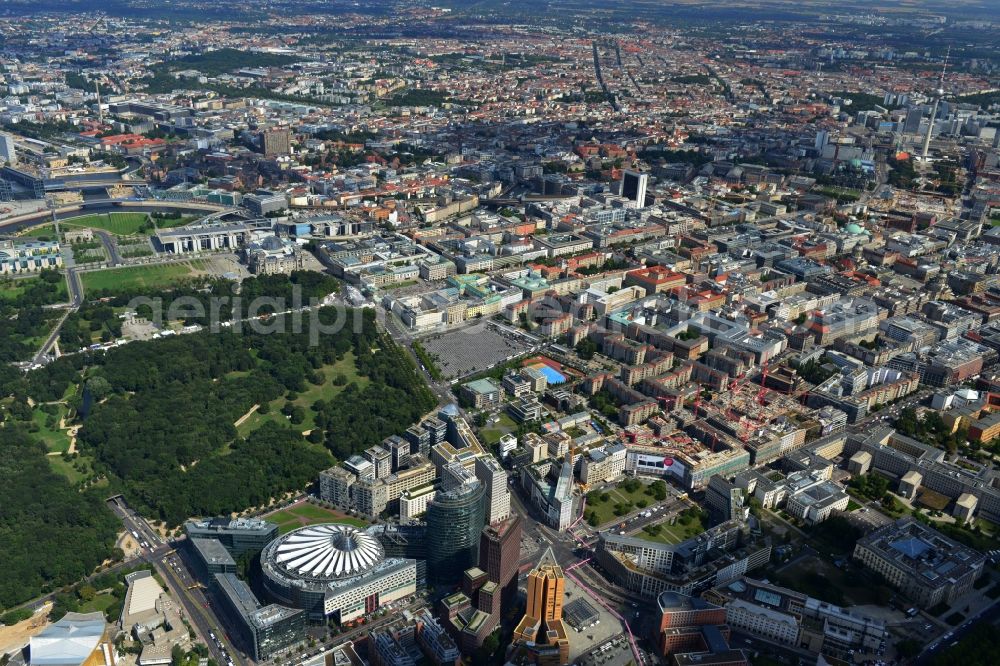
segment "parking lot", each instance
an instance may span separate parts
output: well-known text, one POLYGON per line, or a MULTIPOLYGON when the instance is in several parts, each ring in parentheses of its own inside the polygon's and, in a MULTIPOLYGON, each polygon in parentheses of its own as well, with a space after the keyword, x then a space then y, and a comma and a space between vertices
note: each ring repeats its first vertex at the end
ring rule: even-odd
POLYGON ((466 327, 456 331, 430 336, 419 341, 425 350, 434 357, 435 361, 443 376, 449 379, 458 379, 487 369, 532 350, 532 345, 526 338, 498 327, 491 323, 487 322, 466 327))

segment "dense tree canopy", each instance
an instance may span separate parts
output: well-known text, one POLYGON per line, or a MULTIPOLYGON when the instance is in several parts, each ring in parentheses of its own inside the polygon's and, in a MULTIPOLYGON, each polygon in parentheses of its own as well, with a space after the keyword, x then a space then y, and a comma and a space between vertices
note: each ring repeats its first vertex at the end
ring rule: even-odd
MULTIPOLYGON (((43 445, 12 426, 0 428, 0 508, 0 557, 11 574, 0 577, 0 609, 79 579, 113 552, 115 534, 121 526, 101 499, 120 491, 143 515, 175 525, 191 516, 231 512, 265 504, 270 498, 305 487, 338 458, 371 446, 392 434, 399 434, 437 404, 409 357, 377 326, 372 310, 347 311, 347 324, 335 332, 311 336, 308 316, 298 333, 279 316, 272 333, 232 328, 169 337, 64 357, 26 375, 10 367, 0 366, 0 386, 11 421, 30 422, 34 404, 67 399, 71 416, 81 422, 76 448, 101 480, 100 488, 82 492, 52 470, 43 445), (264 417, 238 433, 235 423, 258 404, 264 417), (316 423, 308 440, 302 435, 307 411, 316 423), (312 396, 305 405, 290 403, 301 394, 312 396), (285 404, 289 419, 276 416, 285 404)), ((330 325, 337 313, 324 309, 319 320, 330 325)), ((305 291, 325 291, 327 284, 306 285, 305 291)))
POLYGON ((37 351, 37 344, 34 340, 46 334, 60 313, 44 306, 65 301, 66 295, 63 275, 53 270, 44 270, 36 277, 23 278, 16 280, 4 280, 0 285, 0 362, 6 363, 11 361, 24 360, 37 351))
POLYGON ((64 478, 52 470, 47 460, 45 447, 22 431, 9 425, 0 429, 0 528, 0 559, 5 570, 0 579, 0 608, 7 608, 55 587, 72 583, 86 575, 111 554, 120 524, 104 504, 97 491, 79 492, 64 478))
POLYGON ((329 401, 316 401, 316 423, 330 451, 339 458, 350 455, 402 431, 436 404, 408 358, 390 339, 379 332, 369 310, 355 318, 359 326, 346 326, 336 333, 318 336, 313 345, 307 330, 300 333, 200 333, 126 345, 93 357, 88 389, 95 376, 106 380, 111 395, 92 405, 79 433, 79 447, 141 511, 175 524, 191 515, 237 510, 260 504, 276 494, 307 485, 320 469, 334 462, 328 453, 306 441, 295 426, 303 420, 302 409, 289 408, 290 420, 239 440, 234 423, 254 406, 267 404, 285 394, 303 392, 310 382, 325 381, 318 369, 342 359, 352 350, 358 375, 368 379, 363 388, 353 381, 329 401))

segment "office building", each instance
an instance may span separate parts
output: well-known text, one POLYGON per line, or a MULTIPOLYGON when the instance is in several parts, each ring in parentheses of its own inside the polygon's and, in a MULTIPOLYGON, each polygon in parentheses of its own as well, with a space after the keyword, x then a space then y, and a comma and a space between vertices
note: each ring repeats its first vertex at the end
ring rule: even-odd
POLYGON ((479 558, 479 568, 486 572, 488 580, 495 583, 503 589, 516 582, 520 561, 520 548, 523 528, 521 515, 514 513, 504 520, 486 526, 480 535, 479 558))
POLYGON ((6 133, 0 133, 0 160, 3 160, 7 164, 13 166, 17 166, 17 158, 15 145, 13 135, 6 133))
POLYGON ((352 488, 357 479, 355 474, 343 467, 337 466, 320 472, 319 479, 319 495, 322 500, 343 508, 352 507, 352 488))
POLYGON ((362 454, 364 458, 371 462, 375 469, 375 479, 381 479, 387 477, 394 469, 392 462, 392 453, 381 446, 376 445, 368 448, 362 454))
MULTIPOLYGON (((426 514, 428 549, 428 573, 432 580, 443 582, 454 582, 468 568, 475 565, 478 560, 479 537, 486 520, 485 486, 474 476, 445 488, 443 483, 442 488, 428 504, 426 514)), ((460 464, 452 462, 453 466, 461 468, 460 464)))
POLYGON ((522 487, 528 495, 532 504, 543 516, 547 525, 559 531, 564 531, 570 526, 575 518, 573 488, 573 468, 569 460, 541 460, 540 462, 523 466, 520 475, 522 487))
POLYGON ((464 385, 460 389, 460 396, 472 406, 478 409, 482 409, 499 404, 502 396, 501 388, 492 380, 487 378, 472 381, 464 385))
POLYGON ((600 532, 595 557, 610 579, 626 589, 649 598, 654 598, 665 591, 692 596, 712 586, 722 584, 770 562, 771 546, 762 540, 755 538, 743 520, 731 520, 715 526, 679 544, 669 544, 651 541, 610 531, 600 532))
POLYGON ((534 569, 529 573, 527 581, 527 605, 525 614, 514 631, 511 646, 512 659, 517 663, 566 664, 569 660, 569 642, 563 620, 563 609, 565 580, 563 572, 550 547, 534 569))
POLYGON ((188 538, 217 539, 235 559, 246 553, 260 551, 278 536, 278 525, 264 520, 244 518, 231 519, 228 515, 205 520, 185 522, 184 528, 188 538))
POLYGON ((0 275, 12 275, 29 272, 36 272, 47 269, 56 269, 62 266, 62 257, 59 241, 26 241, 0 240, 0 275))
POLYGON ((668 658, 676 654, 698 653, 724 651, 728 650, 729 629, 726 625, 726 609, 697 597, 688 596, 672 592, 664 592, 656 597, 660 615, 657 636, 658 653, 668 658))
MULTIPOLYGON (((423 488, 435 480, 435 465, 419 454, 403 454, 404 467, 392 471, 392 453, 379 445, 365 451, 365 457, 353 456, 343 463, 342 468, 331 468, 320 473, 320 498, 341 507, 352 508, 369 517, 376 517, 386 512, 396 512, 399 508, 399 501, 405 492, 418 488, 423 488)), ((408 447, 409 443, 401 439, 397 444, 408 447)))
POLYGON ((262 190, 243 196, 242 206, 258 217, 264 217, 271 213, 275 213, 284 210, 288 207, 288 201, 285 195, 262 190))
POLYGON ((287 128, 272 128, 261 132, 259 138, 262 151, 266 157, 271 157, 290 154, 291 150, 291 131, 287 128))
POLYGON ((368 460, 359 455, 355 454, 347 458, 343 463, 343 467, 354 475, 358 480, 363 481, 365 480, 374 481, 376 477, 376 467, 368 460))
POLYGON ((511 499, 508 487, 508 476, 506 471, 492 455, 485 455, 476 459, 475 466, 476 477, 485 486, 486 506, 486 524, 490 525, 505 520, 511 513, 511 499))
POLYGON ((232 573, 214 575, 213 589, 215 596, 221 603, 222 615, 230 629, 230 635, 241 649, 258 661, 269 659, 276 654, 305 640, 306 614, 303 610, 286 607, 276 604, 262 605, 245 582, 232 573))
POLYGON ((745 520, 749 512, 746 503, 745 491, 730 480, 718 475, 713 475, 710 479, 705 496, 705 500, 711 513, 723 521, 738 519, 745 520))
POLYGON ((389 625, 372 632, 369 636, 369 660, 373 666, 413 666, 425 659, 435 666, 457 666, 461 657, 458 647, 429 609, 424 609, 414 617, 408 611, 403 613, 403 617, 389 625))
POLYGON ((461 656, 458 648, 444 629, 431 613, 429 609, 424 609, 417 618, 418 624, 417 641, 423 649, 425 656, 436 666, 457 664, 461 656))
POLYGON ((856 543, 853 557, 867 568, 882 576, 892 585, 920 606, 927 608, 942 603, 950 604, 970 590, 983 571, 986 560, 985 556, 945 536, 933 528, 910 517, 905 517, 865 536, 856 543))
POLYGON ((866 655, 873 660, 888 638, 886 626, 882 620, 863 614, 857 609, 850 610, 812 598, 804 594, 757 580, 745 577, 709 591, 703 595, 706 600, 725 607, 727 622, 731 628, 772 644, 806 650, 849 662, 866 655))
POLYGON ((125 579, 128 587, 119 621, 120 628, 141 643, 141 650, 136 661, 139 666, 157 666, 171 662, 172 653, 175 647, 186 650, 191 644, 190 634, 180 615, 177 605, 166 593, 148 569, 126 574, 125 579))
POLYGON ((224 573, 236 573, 237 569, 236 561, 218 539, 190 538, 188 542, 198 568, 200 577, 204 580, 211 580, 215 574, 224 573))
POLYGON ((589 485, 617 481, 625 472, 627 452, 625 446, 618 443, 614 443, 588 450, 582 458, 579 470, 579 479, 581 483, 589 485))
POLYGON ((782 508, 806 523, 814 525, 824 521, 835 511, 844 511, 849 503, 849 497, 842 487, 830 480, 829 466, 820 464, 813 469, 793 471, 786 475, 774 470, 763 473, 756 470, 750 470, 740 475, 738 485, 746 486, 746 479, 754 479, 754 495, 766 509, 782 508))
POLYGON ((637 208, 644 208, 646 199, 646 191, 648 183, 648 174, 638 172, 630 170, 625 170, 622 175, 621 188, 621 192, 622 196, 631 201, 635 202, 637 208))
POLYGON ((404 491, 399 499, 399 516, 401 525, 409 525, 420 521, 425 514, 429 503, 435 496, 437 491, 433 483, 429 483, 419 487, 404 491))

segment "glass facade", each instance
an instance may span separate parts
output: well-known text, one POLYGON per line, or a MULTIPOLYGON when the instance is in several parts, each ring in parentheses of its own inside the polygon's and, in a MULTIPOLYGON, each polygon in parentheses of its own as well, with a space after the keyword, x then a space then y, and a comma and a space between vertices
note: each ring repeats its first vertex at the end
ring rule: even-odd
POLYGON ((431 579, 437 582, 456 581, 468 567, 477 566, 480 534, 485 524, 485 487, 476 480, 445 492, 439 492, 429 504, 426 514, 428 550, 427 554, 428 572, 431 579))

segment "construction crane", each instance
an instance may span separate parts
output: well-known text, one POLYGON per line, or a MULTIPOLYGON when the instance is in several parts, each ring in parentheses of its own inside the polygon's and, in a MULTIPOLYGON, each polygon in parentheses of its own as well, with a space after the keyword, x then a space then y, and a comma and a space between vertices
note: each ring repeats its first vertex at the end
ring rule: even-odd
POLYGON ((768 375, 768 364, 766 363, 762 366, 761 387, 758 393, 756 400, 759 405, 765 405, 765 399, 767 391, 766 383, 768 375))

